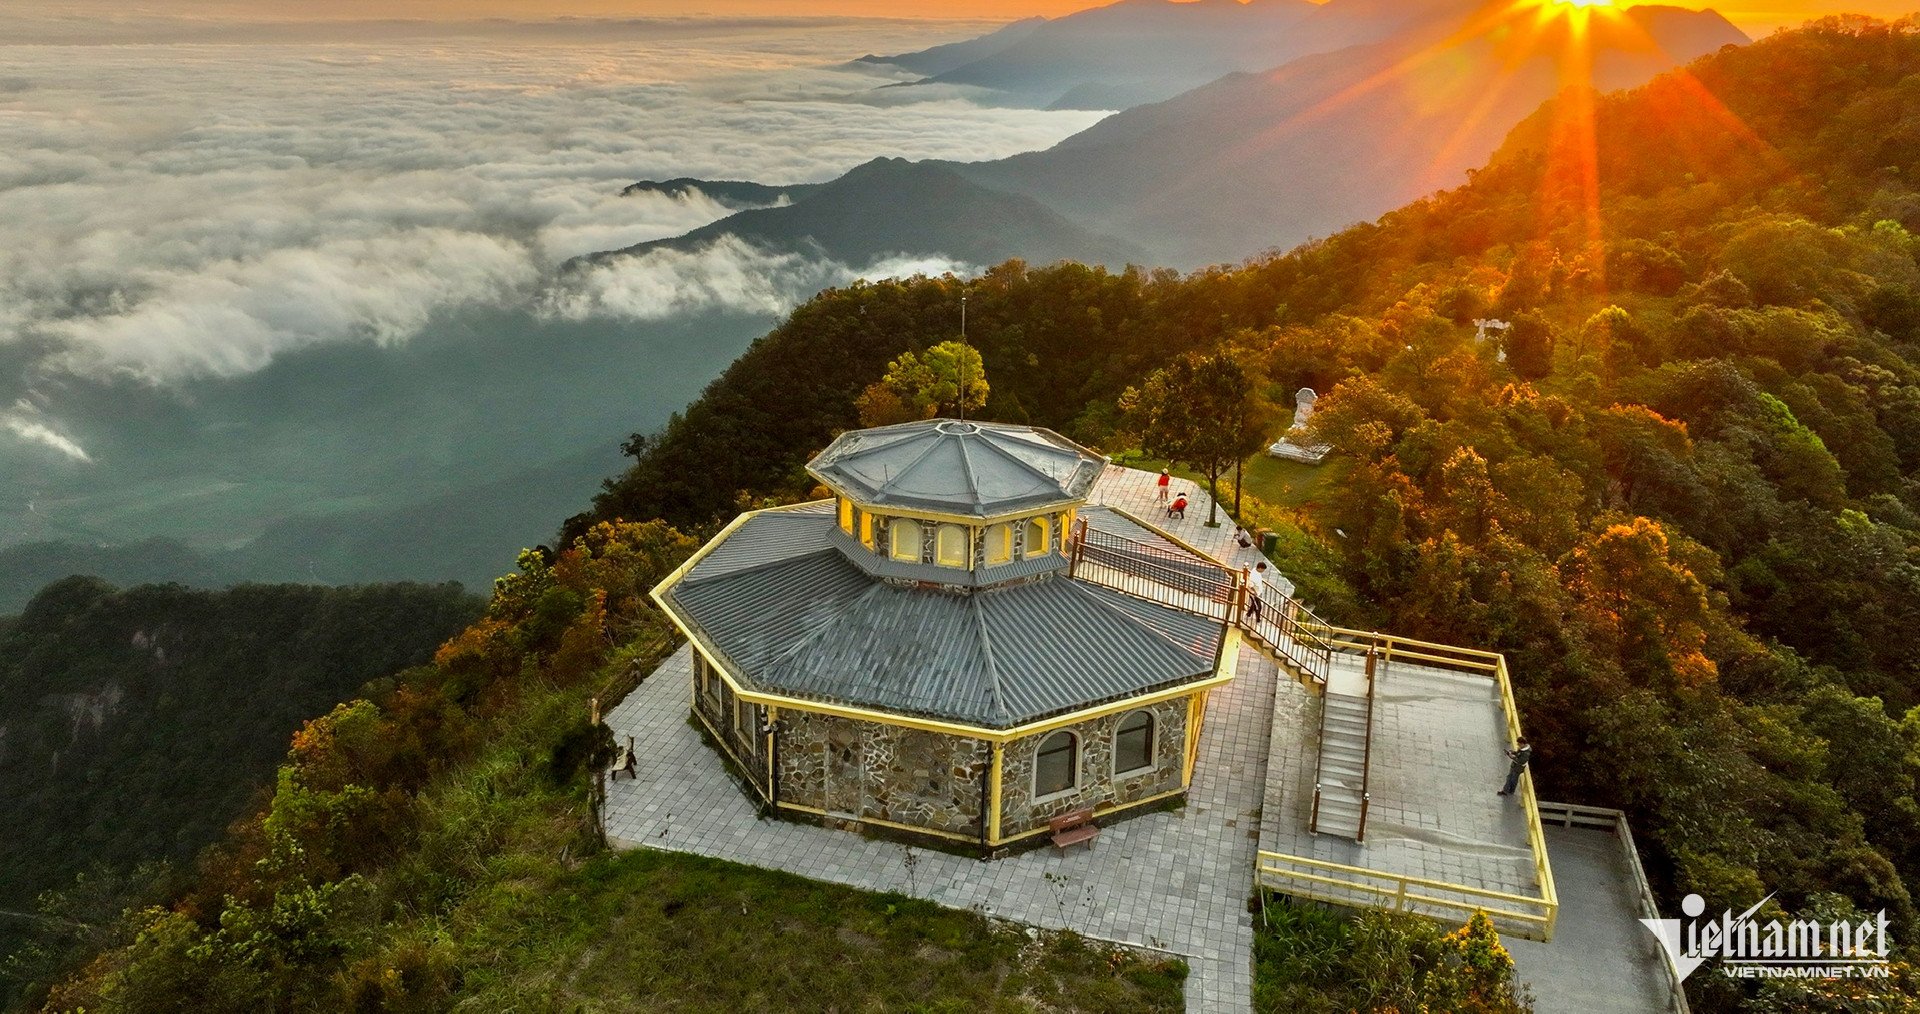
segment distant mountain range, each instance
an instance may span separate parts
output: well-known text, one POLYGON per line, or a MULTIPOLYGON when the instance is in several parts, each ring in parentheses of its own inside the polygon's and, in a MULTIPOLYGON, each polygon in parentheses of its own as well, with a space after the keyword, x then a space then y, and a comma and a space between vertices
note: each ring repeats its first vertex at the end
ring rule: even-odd
POLYGON ((1298 56, 1376 41, 1460 5, 1458 0, 1340 0, 1322 5, 1304 0, 1124 0, 1053 20, 1028 19, 974 40, 896 56, 863 58, 862 63, 893 66, 926 76, 900 86, 953 85, 985 90, 1002 104, 1051 108, 1119 109, 1172 97, 1233 72, 1268 69, 1298 56))
MULTIPOLYGON (((1165 67, 1198 71, 1200 40, 1211 39, 1222 62, 1250 59, 1234 35, 1217 29, 1239 17, 1252 36, 1275 24, 1270 52, 1309 51, 1265 71, 1228 73, 1165 101, 1129 108, 1047 149, 989 162, 875 160, 819 187, 763 188, 761 203, 688 234, 600 257, 664 247, 695 247, 730 233, 775 250, 824 253, 854 264, 894 255, 945 256, 983 265, 1009 258, 1197 266, 1243 258, 1324 235, 1464 181, 1467 170, 1484 163, 1513 125, 1570 83, 1567 67, 1590 61, 1593 87, 1626 88, 1747 37, 1716 12, 1652 6, 1593 14, 1582 31, 1570 19, 1479 0, 1334 0, 1322 6, 1278 0, 1256 2, 1126 0, 1116 5, 974 41, 999 48, 928 80, 974 83, 1016 96, 1077 81, 1075 88, 1112 84, 1088 68, 1142 62, 1146 23, 1175 21, 1189 30, 1167 35, 1165 67), (1071 40, 1085 48, 1044 85, 1024 69, 1071 40), (1372 31, 1382 41, 1336 45, 1372 31)), ((740 199, 742 184, 681 180, 636 186, 698 188, 718 200, 740 199)), ((884 60, 938 64, 929 51, 884 60)))

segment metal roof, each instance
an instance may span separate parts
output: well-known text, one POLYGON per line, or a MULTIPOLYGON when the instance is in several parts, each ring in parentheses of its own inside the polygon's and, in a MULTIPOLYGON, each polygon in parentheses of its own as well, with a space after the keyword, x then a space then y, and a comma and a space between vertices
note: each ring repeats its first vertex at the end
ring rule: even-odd
POLYGON ((1220 622, 1059 575, 968 593, 903 585, 875 579, 806 528, 834 529, 835 518, 818 512, 771 512, 752 517, 665 592, 676 613, 759 689, 883 710, 1002 728, 1211 674, 1223 634, 1220 622), (767 556, 750 566, 730 546, 741 540, 767 556))
POLYGON ((934 419, 844 433, 807 466, 812 474, 864 504, 979 517, 993 516, 1084 499, 1106 461, 1054 432, 1042 428, 995 423, 934 419))

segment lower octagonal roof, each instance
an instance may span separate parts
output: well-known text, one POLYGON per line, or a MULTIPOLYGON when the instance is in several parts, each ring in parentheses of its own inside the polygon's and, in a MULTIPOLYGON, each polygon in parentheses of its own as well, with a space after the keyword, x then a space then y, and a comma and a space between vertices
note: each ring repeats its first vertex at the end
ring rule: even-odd
POLYGON ((751 517, 663 594, 679 618, 757 688, 770 692, 999 729, 1211 675, 1224 632, 1222 623, 1059 574, 1005 587, 963 592, 916 587, 877 579, 851 562, 826 541, 836 519, 826 506, 767 512, 751 517))

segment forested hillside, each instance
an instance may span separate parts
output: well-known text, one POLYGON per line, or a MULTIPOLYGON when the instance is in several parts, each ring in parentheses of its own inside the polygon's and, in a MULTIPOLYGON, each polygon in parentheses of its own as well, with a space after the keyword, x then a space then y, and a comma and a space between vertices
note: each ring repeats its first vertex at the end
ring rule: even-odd
MULTIPOLYGON (((109 881, 143 863, 188 860, 244 812, 248 797, 266 786, 292 732, 368 682, 429 659, 436 646, 475 618, 481 603, 455 586, 244 586, 218 593, 165 585, 118 590, 94 578, 74 577, 47 586, 0 634, 0 812, 7 814, 0 844, 0 909, 31 909, 39 891, 71 888, 78 874, 109 881)), ((31 923, 17 918, 0 921, 0 955, 13 949, 31 923)))
MULTIPOLYGON (((1321 508, 1272 522, 1300 527, 1338 567, 1351 620, 1510 652, 1546 796, 1628 808, 1668 898, 1690 890, 1740 910, 1770 892, 1792 911, 1843 903, 1890 911, 1909 940, 1919 928, 1907 885, 1920 875, 1920 687, 1912 645, 1920 642, 1920 44, 1913 25, 1835 19, 1719 54, 1627 94, 1563 96, 1531 117, 1468 185, 1274 259, 1188 277, 1007 263, 968 285, 970 329, 994 383, 988 416, 1047 424, 1112 451, 1134 443, 1115 398, 1174 354, 1223 346, 1263 372, 1274 397, 1306 383, 1323 392, 1316 426, 1357 467, 1321 508), (1478 341, 1472 321, 1490 316, 1514 325, 1478 341)), ((804 459, 856 420, 852 399, 896 354, 954 335, 959 280, 885 282, 825 292, 755 346, 663 433, 632 442, 637 462, 584 517, 664 517, 688 527, 709 523, 748 499, 805 493, 804 459)), ((1693 981, 1707 1010, 1734 1002, 1725 979, 1693 981)))
MULTIPOLYGON (((1667 906, 1684 890, 1740 910, 1766 894, 1791 912, 1888 909, 1900 942, 1920 931, 1907 885, 1920 871, 1920 702, 1908 647, 1920 639, 1920 194, 1920 40, 1911 26, 1836 20, 1717 55, 1629 94, 1567 96, 1536 114, 1469 185, 1275 259, 1190 276, 1006 263, 969 285, 969 327, 993 381, 987 416, 1048 424, 1114 452, 1136 443, 1120 396, 1177 354, 1222 349, 1261 374, 1273 399, 1305 382, 1324 392, 1314 425, 1351 466, 1346 480, 1302 514, 1250 503, 1253 520, 1289 533, 1282 570, 1312 569, 1311 599, 1346 620, 1510 652, 1545 796, 1628 808, 1667 906), (1514 325, 1481 341, 1472 322, 1490 316, 1514 325)), ((990 937, 982 926, 940 927, 925 909, 769 891, 754 872, 598 852, 585 771, 609 745, 584 719, 589 697, 615 698, 671 646, 644 590, 689 553, 697 530, 758 499, 807 495, 803 461, 856 421, 855 399, 898 354, 955 336, 961 282, 924 278, 827 291, 759 342, 661 435, 632 441, 635 466, 568 527, 559 553, 527 552, 480 620, 419 668, 310 723, 296 736, 271 799, 223 840, 183 892, 97 932, 97 956, 48 994, 54 1010, 764 1008, 780 997, 851 996, 880 1010, 962 995, 919 957, 990 937), (818 939, 858 940, 865 960, 842 961, 818 939)), ((1699 1010, 1911 1010, 1911 981, 1744 987, 1704 974, 1689 981, 1699 1010)), ((1141 1009, 1142 997, 1102 993, 1091 1009, 1141 1009)), ((1131 969, 1110 982, 1152 983, 1161 970, 1131 969)), ((998 953, 970 953, 960 964, 998 969, 998 953)), ((1029 998, 1059 987, 1011 980, 1029 998)))

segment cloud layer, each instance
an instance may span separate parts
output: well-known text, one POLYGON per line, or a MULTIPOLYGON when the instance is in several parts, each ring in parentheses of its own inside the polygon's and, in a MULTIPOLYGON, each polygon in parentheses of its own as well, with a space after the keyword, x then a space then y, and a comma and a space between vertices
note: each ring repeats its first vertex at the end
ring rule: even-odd
MULTIPOLYGON (((822 180, 876 155, 982 158, 1045 146, 1091 122, 1090 114, 983 109, 953 97, 899 105, 898 92, 871 94, 878 79, 827 65, 870 50, 906 49, 940 40, 922 26, 848 21, 828 33, 780 23, 716 23, 693 30, 625 22, 604 41, 585 43, 576 24, 562 45, 533 30, 456 38, 293 43, 0 46, 0 349, 28 350, 25 374, 0 381, 0 406, 26 395, 45 379, 132 377, 158 386, 251 373, 288 351, 331 342, 404 342, 437 313, 470 306, 536 305, 561 316, 658 317, 713 308, 778 313, 816 289, 860 276, 953 268, 940 262, 845 265, 763 254, 737 242, 597 267, 555 288, 553 268, 569 257, 681 233, 726 213, 703 197, 617 196, 626 181, 682 175, 784 182, 822 180)), ((61 434, 56 408, 0 410, 0 432, 83 461, 86 451, 61 434)))

